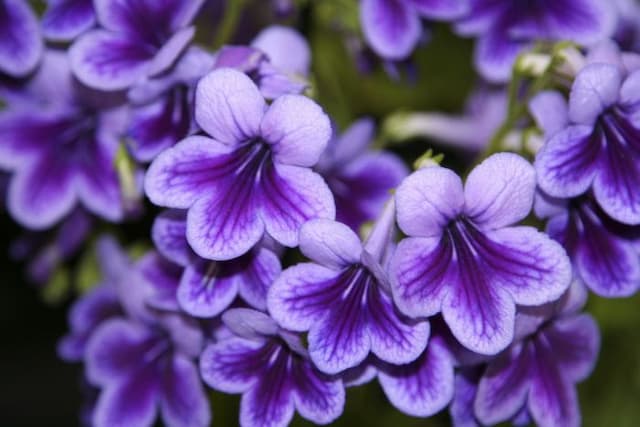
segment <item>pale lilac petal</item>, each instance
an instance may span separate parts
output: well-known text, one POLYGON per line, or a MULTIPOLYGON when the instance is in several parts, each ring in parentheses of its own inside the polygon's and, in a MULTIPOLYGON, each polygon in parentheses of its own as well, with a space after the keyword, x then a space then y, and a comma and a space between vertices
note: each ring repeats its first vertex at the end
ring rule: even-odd
POLYGON ((94 333, 87 344, 85 360, 87 377, 94 385, 103 386, 116 383, 128 377, 143 364, 144 353, 146 347, 152 338, 149 331, 142 326, 130 321, 119 318, 115 318, 103 323, 94 333))
POLYGON ((281 374, 276 368, 266 372, 265 378, 263 378, 252 388, 242 396, 240 404, 240 425, 243 427, 261 427, 265 426, 274 427, 284 427, 288 426, 293 417, 295 410, 293 395, 293 391, 287 380, 287 376, 281 374))
POLYGON ((416 237, 437 237, 441 236, 446 225, 462 211, 464 203, 464 191, 460 178, 451 170, 435 166, 421 169, 408 176, 399 186, 395 196, 396 200, 398 225, 406 234, 416 237))
POLYGON ((507 35, 503 33, 503 28, 493 30, 489 30, 488 34, 484 34, 477 40, 474 55, 474 62, 481 75, 489 81, 497 83, 507 81, 511 74, 512 67, 518 55, 526 46, 520 42, 514 41, 507 35))
POLYGON ((192 316, 199 317, 213 317, 219 314, 231 304, 235 298, 238 292, 237 282, 231 277, 225 277, 219 274, 221 266, 219 262, 201 259, 194 262, 185 269, 177 291, 177 297, 181 308, 192 316))
POLYGON ((474 404, 477 388, 477 383, 480 377, 481 371, 477 368, 464 368, 455 376, 454 391, 454 396, 449 407, 449 411, 452 421, 452 427, 479 427, 480 425, 475 416, 474 409, 474 404))
POLYGON ((177 302, 176 293, 182 272, 182 268, 168 261, 155 252, 150 252, 137 262, 136 269, 139 274, 140 279, 145 281, 151 293, 146 297, 144 302, 151 307, 161 310, 179 311, 178 300, 177 302))
POLYGON ((41 21, 43 35, 49 40, 60 41, 66 41, 71 40, 93 27, 95 23, 95 15, 92 0, 49 0, 47 9, 41 21))
POLYGON ((260 196, 260 216, 269 235, 283 245, 291 247, 298 245, 298 234, 301 226, 306 222, 312 219, 321 218, 331 219, 335 218, 335 204, 330 190, 320 175, 308 169, 302 167, 277 164, 265 170, 260 182, 261 189, 260 196))
POLYGON ((271 63, 283 71, 290 73, 297 73, 303 75, 308 75, 311 59, 311 53, 308 44, 302 35, 292 28, 275 25, 273 25, 261 31, 251 42, 251 46, 260 50, 267 55, 271 63))
POLYGON ((170 209, 159 214, 155 220, 152 229, 152 239, 156 247, 161 254, 168 259, 182 266, 187 266, 192 255, 192 252, 188 245, 186 238, 186 210, 170 209))
POLYGON ((576 196, 586 192, 591 185, 595 176, 601 146, 592 138, 592 129, 587 126, 571 126, 553 135, 537 154, 535 164, 538 183, 542 190, 551 196, 567 198, 576 196))
POLYGON ((145 191, 150 200, 157 205, 185 209, 190 207, 197 199, 206 194, 220 178, 219 163, 226 160, 222 156, 230 154, 229 147, 209 138, 201 136, 192 136, 160 154, 150 166, 145 178, 145 191))
POLYGON ((94 0, 97 18, 102 26, 113 31, 144 39, 148 42, 156 42, 154 31, 173 33, 188 24, 195 16, 204 0, 181 0, 149 1, 94 0))
POLYGON ((155 370, 150 367, 146 367, 125 378, 120 383, 107 387, 100 395, 93 416, 92 424, 98 427, 127 426, 143 426, 152 425, 156 415, 160 385, 155 370))
POLYGON ((69 55, 71 66, 75 76, 83 83, 93 88, 104 90, 114 90, 125 89, 144 77, 148 70, 149 62, 155 53, 152 48, 134 39, 127 38, 126 35, 112 33, 102 30, 94 30, 80 37, 70 48, 69 55))
POLYGON ((217 390, 228 393, 241 393, 247 391, 253 384, 262 367, 258 367, 253 359, 265 343, 232 337, 206 347, 200 358, 200 372, 204 381, 211 387, 217 390))
POLYGON ((147 72, 148 76, 155 76, 165 71, 177 61, 180 54, 187 48, 195 33, 195 27, 187 27, 172 35, 170 39, 166 41, 150 62, 147 72))
POLYGON ((469 5, 467 1, 463 0, 409 0, 410 3, 424 16, 431 19, 437 19, 448 20, 458 18, 469 11, 469 5))
POLYGON ((640 92, 640 71, 635 71, 628 76, 623 83, 620 90, 620 96, 619 103, 624 106, 633 107, 640 99, 639 90, 640 92))
POLYGON ((475 268, 467 266, 458 266, 458 272, 457 283, 445 295, 442 305, 442 314, 453 335, 463 346, 475 352, 489 355, 496 354, 508 346, 514 338, 515 306, 513 299, 507 290, 493 286, 492 277, 475 268))
POLYGON ((267 297, 268 291, 282 270, 280 260, 276 254, 270 250, 265 248, 260 248, 250 255, 245 263, 240 264, 242 271, 238 274, 239 288, 239 294, 242 299, 251 306, 260 310, 266 310, 267 306, 267 297))
POLYGON ((546 235, 531 227, 522 226, 496 230, 486 236, 491 240, 481 243, 482 249, 478 249, 485 264, 485 269, 493 273, 492 286, 507 290, 511 295, 516 303, 520 305, 539 305, 557 300, 569 287, 572 276, 572 271, 569 259, 562 247, 546 235))
POLYGON ((465 213, 477 225, 484 229, 497 229, 517 222, 525 218, 531 212, 536 186, 536 178, 535 171, 531 164, 522 157, 512 153, 499 153, 491 156, 485 160, 470 172, 465 184, 465 213))
POLYGON ((484 424, 495 424, 510 419, 525 405, 532 373, 532 350, 530 344, 524 345, 516 345, 493 362, 489 366, 479 382, 474 407, 477 418, 484 424))
POLYGON ((418 42, 421 32, 421 24, 418 15, 407 2, 400 0, 361 0, 360 5, 360 21, 366 39, 375 52, 387 59, 398 60, 406 58, 412 51, 418 42))
POLYGON ((267 304, 270 314, 283 328, 295 331, 305 331, 309 329, 322 318, 325 311, 331 302, 331 298, 327 291, 327 286, 339 275, 336 271, 311 263, 302 263, 284 270, 273 284, 268 293, 267 304))
POLYGON ((577 382, 586 379, 593 371, 600 348, 600 335, 597 324, 589 314, 581 314, 576 316, 561 318, 553 322, 552 326, 544 330, 544 337, 547 339, 555 360, 561 368, 562 374, 569 380, 577 382))
POLYGON ((275 321, 265 313, 253 309, 243 308, 233 308, 228 310, 223 314, 222 319, 225 325, 238 336, 244 338, 259 341, 265 337, 278 334, 279 329, 275 321))
POLYGON ((337 419, 342 413, 345 402, 345 391, 341 379, 330 378, 326 377, 318 372, 311 363, 304 361, 293 364, 291 375, 294 387, 293 397, 296 408, 302 417, 315 423, 323 425, 331 422, 337 419))
POLYGON ((37 18, 28 3, 23 0, 5 0, 0 8, 0 71, 15 77, 21 77, 32 71, 36 66, 42 55, 43 45, 40 35, 37 18))
POLYGON ((454 373, 453 360, 444 343, 439 337, 432 337, 426 349, 418 359, 411 363, 405 365, 387 366, 381 369, 378 376, 381 385, 387 397, 394 406, 406 414, 418 417, 428 417, 444 409, 449 403, 453 397, 454 391, 454 373))
POLYGON ((173 427, 205 427, 211 424, 211 414, 210 405, 201 382, 197 367, 192 362, 180 355, 175 355, 171 361, 171 366, 168 367, 162 380, 162 389, 160 405, 163 422, 173 427))
POLYGON ((359 262, 362 250, 362 246, 359 237, 348 227, 338 222, 325 219, 315 219, 305 223, 300 230, 299 243, 300 249, 305 256, 319 264, 337 270, 359 262))
POLYGON ((411 317, 431 316, 439 312, 444 297, 455 280, 450 271, 450 267, 453 257, 453 248, 439 238, 408 238, 401 241, 395 251, 391 261, 391 287, 395 303, 402 312, 411 317))
POLYGON ((339 166, 358 159, 359 156, 366 152, 367 148, 373 141, 375 134, 375 122, 370 118, 362 118, 351 124, 340 136, 333 139, 329 144, 326 150, 326 155, 330 158, 331 162, 339 166))
POLYGON ((260 132, 266 143, 270 145, 275 162, 288 165, 311 167, 317 163, 331 136, 331 127, 329 119, 320 106, 308 98, 297 95, 284 95, 275 100, 273 104, 268 109, 260 126, 260 132))
POLYGON ((622 76, 619 69, 613 65, 601 63, 590 64, 581 70, 574 81, 569 99, 569 117, 573 123, 588 125, 592 125, 601 113, 617 101, 622 81, 622 76))
POLYGON ((265 102, 256 85, 244 73, 230 69, 220 69, 212 72, 201 79, 197 85, 195 99, 195 119, 199 126, 216 140, 231 146, 247 141, 258 136, 261 122, 266 108, 265 102))
POLYGON ((543 91, 534 96, 529 103, 529 110, 538 125, 543 131, 546 138, 550 137, 567 126, 568 122, 568 109, 567 102, 563 96, 558 92, 554 91, 543 91))
POLYGON ((74 172, 65 163, 46 158, 23 169, 14 175, 9 186, 8 199, 7 203, 9 211, 14 218, 24 226, 34 229, 44 229, 52 226, 70 212, 77 201, 74 172))

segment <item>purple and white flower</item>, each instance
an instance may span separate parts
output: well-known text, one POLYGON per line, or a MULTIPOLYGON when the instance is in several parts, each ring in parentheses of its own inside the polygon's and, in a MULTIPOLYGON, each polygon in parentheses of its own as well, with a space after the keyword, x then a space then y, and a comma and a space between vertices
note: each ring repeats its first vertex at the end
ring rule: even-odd
POLYGON ((243 73, 230 69, 219 69, 210 73, 199 82, 196 91, 195 121, 210 136, 192 136, 160 154, 149 167, 145 184, 147 196, 157 205, 188 210, 186 235, 190 245, 200 257, 216 260, 228 260, 247 253, 267 234, 286 247, 298 245, 298 231, 303 223, 314 218, 335 218, 335 205, 330 190, 321 177, 310 169, 316 164, 330 137, 331 129, 328 118, 319 106, 309 99, 299 95, 284 95, 268 106, 254 83, 243 73))
POLYGON ((357 231, 362 224, 375 218, 382 209, 391 189, 395 188, 408 173, 408 169, 399 157, 387 151, 370 151, 369 146, 374 139, 375 125, 371 119, 361 119, 355 122, 340 135, 335 135, 329 143, 316 168, 325 179, 334 196, 336 205, 336 220, 345 224, 357 231))
POLYGON ((475 66, 483 77, 493 82, 505 82, 511 74, 512 67, 518 54, 530 48, 536 40, 571 40, 579 44, 588 45, 595 43, 611 35, 615 24, 615 14, 610 2, 598 0, 557 0, 551 5, 547 0, 535 0, 524 3, 517 0, 470 0, 468 14, 456 23, 456 30, 461 35, 477 37, 474 55, 475 66))
POLYGON ((22 77, 32 72, 40 61, 43 51, 43 44, 37 18, 29 3, 23 0, 0 0, 0 73, 5 73, 13 77, 22 77))
POLYGON ((153 225, 152 236, 155 244, 161 254, 184 269, 179 280, 179 285, 172 290, 181 309, 195 317, 214 317, 229 307, 238 295, 250 306, 260 310, 266 310, 267 291, 281 271, 280 262, 277 255, 265 247, 257 247, 237 258, 226 261, 215 261, 202 258, 193 253, 186 240, 186 211, 174 210, 167 210, 157 217, 153 225))
POLYGON ((514 337, 515 305, 538 305, 558 299, 569 285, 571 278, 571 269, 568 257, 560 245, 532 227, 512 225, 528 216, 532 207, 535 189, 535 174, 532 166, 520 156, 501 152, 486 159, 469 174, 464 188, 460 178, 451 170, 437 166, 423 168, 406 178, 396 192, 398 225, 409 237, 399 243, 391 263, 392 288, 394 299, 400 310, 411 317, 430 316, 440 312, 456 339, 471 351, 484 354, 496 354, 508 346, 514 337))
POLYGON ((271 287, 268 294, 268 306, 270 314, 284 328, 295 331, 308 331, 309 353, 314 363, 321 371, 334 374, 359 365, 372 353, 383 361, 394 364, 406 364, 418 358, 425 348, 429 334, 429 323, 424 320, 412 320, 401 314, 394 305, 389 291, 389 281, 385 269, 395 225, 394 218, 396 212, 391 201, 363 245, 357 235, 346 225, 333 221, 321 219, 310 221, 303 226, 300 232, 300 248, 303 254, 313 261, 296 265, 285 270, 271 287))
POLYGON ((104 90, 115 90, 129 88, 143 78, 161 73, 171 66, 185 49, 193 37, 195 30, 190 24, 199 10, 203 0, 168 0, 164 1, 142 0, 96 0, 94 4, 96 19, 100 28, 88 32, 74 42, 69 51, 72 69, 80 81, 93 88, 104 90))
POLYGON ((232 309, 223 314, 223 321, 237 336, 209 345, 200 356, 200 368, 203 379, 212 388, 227 393, 242 394, 240 406, 240 426, 245 427, 284 427, 289 424, 296 410, 304 418, 318 424, 327 424, 335 420, 342 412, 345 399, 345 393, 342 380, 319 372, 310 361, 297 335, 281 329, 267 314, 248 309, 232 309))
POLYGON ((44 229, 52 226, 67 215, 80 204, 89 211, 109 221, 119 221, 124 217, 123 198, 114 163, 119 144, 118 138, 122 131, 126 117, 126 111, 117 105, 113 106, 108 96, 84 88, 72 79, 66 57, 62 52, 48 51, 43 59, 43 63, 38 72, 29 83, 22 96, 0 113, 0 167, 12 173, 8 197, 8 207, 11 214, 19 222, 30 229, 44 229))
POLYGON ((591 190, 596 201, 607 214, 617 221, 632 225, 640 224, 640 194, 637 190, 640 185, 640 124, 637 119, 640 103, 640 71, 634 71, 625 77, 625 71, 620 65, 606 62, 591 62, 578 73, 572 87, 568 102, 559 102, 557 94, 547 92, 539 95, 532 105, 547 135, 546 142, 537 155, 535 163, 539 185, 545 193, 558 198, 571 198, 579 196, 591 190))
POLYGON ((53 41, 70 41, 92 28, 96 21, 94 5, 92 0, 47 0, 47 8, 42 18, 41 25, 44 37, 53 41))
POLYGON ((467 12, 469 5, 469 0, 360 0, 360 21, 365 38, 374 51, 385 59, 396 60, 406 59, 412 52, 423 33, 421 18, 444 20, 450 20, 458 18, 467 12))

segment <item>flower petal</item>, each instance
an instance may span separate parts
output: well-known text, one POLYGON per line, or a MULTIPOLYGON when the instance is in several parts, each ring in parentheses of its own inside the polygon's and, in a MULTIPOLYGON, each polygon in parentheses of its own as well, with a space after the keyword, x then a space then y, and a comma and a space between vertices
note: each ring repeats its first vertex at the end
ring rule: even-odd
POLYGON ((145 191, 150 200, 157 205, 184 209, 188 208, 201 197, 207 194, 208 190, 216 186, 216 182, 227 175, 224 165, 228 163, 228 155, 231 151, 229 147, 209 138, 201 136, 192 136, 160 154, 153 162, 147 172, 145 179, 145 191))
POLYGON ((93 88, 103 90, 118 90, 127 88, 143 77, 147 73, 149 62, 156 52, 148 46, 123 34, 112 33, 102 30, 94 30, 80 37, 71 47, 69 51, 69 58, 74 75, 83 83, 93 88))
POLYGON ((308 258, 323 266, 338 270, 352 264, 359 263, 362 250, 362 246, 359 238, 350 228, 338 222, 325 219, 315 219, 305 223, 300 230, 299 242, 302 253, 308 258))
POLYGON ((539 93, 530 100, 529 105, 529 110, 536 122, 539 128, 543 130, 546 138, 550 137, 568 125, 568 109, 567 102, 559 92, 547 90, 539 93))
POLYGON ((188 27, 180 30, 170 37, 157 52, 149 64, 149 67, 147 71, 148 75, 153 77, 157 76, 165 71, 170 67, 175 64, 179 57, 187 48, 195 33, 195 27, 188 27))
POLYGON ((464 368, 455 376, 454 391, 454 396, 449 407, 449 411, 452 421, 453 427, 479 427, 480 425, 476 418, 474 411, 474 402, 476 395, 477 387, 477 383, 480 377, 482 371, 477 368, 464 368))
POLYGON ((238 283, 233 277, 226 277, 220 273, 224 262, 219 262, 202 259, 198 259, 187 266, 184 272, 177 291, 177 297, 181 308, 192 316, 199 317, 213 317, 219 314, 231 304, 238 292, 238 283))
POLYGON ((239 293, 242 299, 251 306, 257 309, 266 311, 267 307, 267 295, 268 291, 282 270, 280 261, 277 255, 269 249, 264 248, 260 248, 247 256, 247 261, 242 263, 236 268, 240 269, 238 278, 239 284, 239 293))
POLYGON ((242 393, 248 390, 254 383, 257 376, 261 375, 263 367, 256 364, 256 359, 265 343, 232 337, 206 347, 200 358, 200 370, 203 380, 213 389, 227 393, 242 393))
POLYGON ((569 99, 569 117, 572 122, 585 125, 592 125, 600 114, 606 109, 617 101, 622 82, 622 75, 616 66, 602 63, 594 63, 586 66, 579 72, 574 81, 569 99))
POLYGON ((41 22, 43 35, 49 40, 58 41, 67 41, 73 39, 89 29, 95 24, 95 15, 92 1, 86 0, 50 0, 46 11, 42 18, 41 22))
POLYGON ((523 219, 529 214, 532 208, 536 185, 535 171, 529 162, 520 156, 512 153, 500 153, 490 156, 470 172, 465 184, 465 212, 473 221, 477 225, 485 229, 495 229, 510 225, 523 219))
POLYGON ((451 170, 436 166, 424 168, 417 171, 405 178, 396 191, 397 218, 400 228, 408 235, 414 237, 440 237, 445 226, 462 211, 464 203, 464 195, 462 183, 459 177, 451 170))
POLYGON ((236 335, 247 339, 256 340, 261 340, 266 337, 271 336, 278 335, 280 331, 275 321, 265 313, 253 309, 245 308, 233 308, 228 310, 222 315, 222 319, 225 325, 236 335))
POLYGON ((192 252, 188 245, 186 238, 186 211, 177 209, 170 209, 164 211, 157 216, 152 227, 152 239, 156 247, 161 254, 168 259, 182 266, 186 266, 189 262, 192 252))
POLYGON ((592 128, 585 126, 571 126, 554 134, 552 138, 545 144, 537 154, 535 162, 538 183, 542 190, 551 196, 567 198, 579 195, 587 191, 593 181, 598 163, 598 158, 600 151, 600 145, 592 135, 592 128))
POLYGON ((391 261, 391 287, 395 303, 402 312, 411 317, 421 317, 432 316, 440 311, 442 302, 448 288, 456 278, 450 274, 450 265, 454 255, 452 247, 446 239, 434 238, 408 238, 400 241, 391 261))
POLYGON ((268 109, 260 126, 261 136, 271 147, 275 162, 290 165, 311 167, 317 163, 322 153, 325 149, 331 137, 331 127, 329 119, 320 106, 308 98, 298 95, 283 95, 274 101, 268 109))
POLYGON ((484 424, 495 424, 510 419, 525 405, 532 373, 532 350, 530 344, 520 344, 513 347, 490 364, 479 382, 474 407, 477 418, 484 424))
POLYGON ((311 363, 303 359, 293 363, 291 374, 293 385, 293 397, 296 408, 302 417, 317 424, 327 424, 337 419, 342 413, 345 402, 345 390, 341 380, 324 376, 315 369, 311 363))
POLYGON ((311 170, 296 166, 276 164, 266 169, 260 181, 260 216, 270 236, 283 245, 291 247, 298 245, 300 227, 309 220, 320 218, 335 219, 335 206, 331 192, 321 176, 311 170))
POLYGON ((362 0, 360 4, 360 21, 366 40, 375 52, 387 59, 394 60, 404 59, 412 52, 418 41, 421 34, 421 26, 418 14, 406 2, 399 0, 362 0))
POLYGON ((41 57, 43 49, 37 18, 32 10, 30 5, 22 0, 5 0, 0 11, 0 71, 14 77, 21 77, 31 72, 36 66, 41 57))
POLYGON ((180 355, 172 357, 171 363, 162 379, 162 389, 160 405, 163 421, 168 425, 176 427, 205 427, 210 425, 211 419, 210 405, 201 383, 198 371, 193 362, 180 355))
POLYGON ((208 74, 199 81, 196 88, 195 101, 195 119, 199 126, 216 140, 231 146, 247 141, 258 136, 261 122, 266 108, 265 102, 257 87, 244 73, 231 69, 218 69, 208 74))
POLYGON ((307 42, 303 36, 295 30, 291 28, 277 25, 272 25, 261 31, 253 40, 251 46, 258 49, 267 55, 271 63, 284 72, 292 74, 296 73, 305 76, 308 74, 311 60, 311 53, 307 42))
POLYGON ((243 395, 240 404, 240 425, 244 427, 260 427, 264 426, 277 427, 285 427, 289 425, 293 417, 295 410, 292 388, 286 376, 281 372, 282 366, 278 369, 274 368, 266 372, 264 377, 259 380, 256 385, 243 395))
POLYGON ((474 63, 476 68, 484 78, 493 83, 498 83, 505 82, 510 78, 512 67, 518 55, 526 46, 519 41, 515 41, 505 33, 504 28, 499 28, 490 30, 483 29, 483 35, 477 40, 474 55, 474 63))
POLYGON ((125 426, 137 426, 152 425, 156 415, 159 391, 160 385, 154 369, 150 366, 140 369, 124 379, 119 383, 106 388, 100 395, 93 416, 92 424, 98 427, 125 426))
POLYGON ((453 361, 443 341, 434 336, 430 341, 426 349, 420 357, 410 364, 393 366, 389 365, 380 370, 378 376, 380 383, 387 397, 394 406, 406 414, 418 417, 428 417, 444 409, 449 403, 453 397, 454 391, 454 372, 453 361))

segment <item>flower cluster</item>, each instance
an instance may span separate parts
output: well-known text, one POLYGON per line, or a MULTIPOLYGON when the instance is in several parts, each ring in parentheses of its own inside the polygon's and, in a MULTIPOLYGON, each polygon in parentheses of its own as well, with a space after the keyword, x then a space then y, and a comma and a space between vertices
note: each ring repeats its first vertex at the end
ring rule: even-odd
MULTIPOLYGON (((205 35, 218 0, 50 0, 42 17, 21 0, 0 0, 0 167, 6 180, 6 210, 27 231, 12 247, 14 257, 28 262, 29 276, 44 287, 80 253, 98 260, 100 280, 77 298, 69 313, 70 332, 59 342, 58 354, 66 361, 84 363, 84 376, 92 391, 86 423, 97 426, 151 426, 158 420, 169 426, 208 426, 213 418, 207 390, 241 395, 239 421, 243 427, 285 427, 296 414, 316 424, 329 424, 341 416, 347 402, 345 390, 377 380, 390 404, 407 415, 426 418, 448 408, 455 426, 491 425, 506 421, 552 427, 578 426, 581 419, 575 385, 589 376, 599 352, 600 334, 595 320, 583 311, 589 291, 604 297, 630 297, 640 286, 640 56, 632 51, 640 20, 631 21, 625 7, 602 0, 501 0, 363 0, 356 2, 364 41, 385 60, 406 60, 423 36, 422 18, 450 22, 457 35, 476 37, 474 65, 485 81, 473 91, 464 117, 435 112, 398 116, 378 134, 374 117, 337 118, 325 105, 311 65, 322 61, 303 34, 288 26, 244 23, 234 38, 228 34, 245 2, 228 2, 215 50, 205 35), (386 146, 386 138, 406 139, 418 135, 472 158, 467 170, 428 151, 413 166, 386 146), (142 250, 125 250, 101 225, 133 223, 150 244, 142 250), (337 121, 352 123, 340 133, 337 121)), ((276 18, 321 6, 280 1, 266 6, 276 18)))

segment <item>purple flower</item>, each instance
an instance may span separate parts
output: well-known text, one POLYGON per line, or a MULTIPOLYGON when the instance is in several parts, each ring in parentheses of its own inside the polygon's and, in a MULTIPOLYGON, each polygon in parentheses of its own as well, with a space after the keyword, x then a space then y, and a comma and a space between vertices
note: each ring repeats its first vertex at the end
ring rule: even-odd
POLYGON ((384 203, 389 198, 389 191, 397 186, 408 173, 406 166, 398 157, 388 151, 380 151, 374 152, 368 151, 369 145, 373 141, 375 128, 372 119, 361 119, 352 124, 342 135, 334 137, 329 143, 316 168, 325 179, 334 196, 336 205, 336 219, 356 230, 364 223, 375 218, 383 207, 384 203))
POLYGON ((43 49, 43 45, 38 24, 37 18, 28 3, 23 0, 0 0, 0 72, 5 73, 13 77, 22 77, 33 71, 40 60, 43 49))
POLYGON ((622 297, 634 294, 640 287, 640 226, 630 226, 613 221, 588 195, 566 200, 554 200, 548 197, 540 196, 536 204, 536 213, 543 218, 549 218, 547 233, 565 247, 573 263, 575 275, 593 292, 603 297, 622 297))
POLYGON ((228 393, 241 393, 240 414, 240 426, 245 427, 284 427, 289 424, 296 410, 304 418, 318 424, 329 424, 342 413, 345 397, 344 386, 339 378, 330 377, 318 371, 309 360, 297 336, 289 332, 279 329, 275 322, 265 314, 248 309, 231 309, 223 315, 224 322, 237 336, 208 346, 200 357, 201 374, 205 382, 214 389, 228 393))
POLYGON ((250 46, 224 46, 216 56, 215 68, 222 68, 226 67, 238 69, 248 75, 256 84, 265 98, 274 99, 285 94, 301 94, 308 86, 306 79, 309 73, 311 54, 309 46, 303 36, 293 29, 280 26, 271 26, 261 31, 252 42, 250 46))
POLYGON ((13 173, 9 187, 8 202, 9 211, 15 219, 28 228, 43 229, 53 225, 72 211, 79 203, 89 211, 109 221, 118 221, 124 216, 121 190, 114 164, 114 160, 119 144, 118 138, 124 123, 125 111, 121 108, 108 106, 104 108, 99 105, 106 96, 82 88, 73 80, 68 68, 66 56, 60 52, 50 51, 44 57, 42 66, 26 90, 24 98, 0 113, 0 167, 13 173))
POLYGON ((208 426, 211 418, 208 400, 198 374, 197 365, 192 361, 197 355, 202 344, 202 334, 196 324, 175 314, 163 314, 154 325, 143 323, 127 318, 113 318, 102 324, 95 332, 89 341, 85 355, 87 377, 92 384, 102 388, 93 415, 93 425, 98 427, 119 425, 134 426, 152 426, 159 408, 164 423, 168 426, 208 426))
POLYGON ((592 190, 595 199, 603 210, 615 220, 629 224, 640 224, 640 194, 637 190, 640 185, 640 124, 637 117, 640 104, 640 71, 635 71, 625 78, 620 66, 608 63, 589 63, 581 70, 574 81, 568 103, 555 101, 552 94, 541 94, 531 108, 536 110, 547 135, 545 144, 537 155, 535 164, 538 177, 538 184, 545 193, 557 198, 572 198, 592 190), (552 124, 543 124, 548 116, 556 117, 546 121, 552 124), (559 118, 566 118, 564 123, 558 122, 559 118))
POLYGON ((74 256, 85 242, 92 230, 93 220, 89 214, 82 209, 74 209, 54 231, 37 232, 29 231, 12 243, 10 250, 13 259, 27 261, 27 274, 30 280, 40 285, 45 284, 52 276, 59 265, 74 256))
POLYGON ((94 26, 96 20, 93 2, 92 0, 47 0, 47 9, 42 18, 41 24, 43 34, 47 39, 55 41, 69 41, 74 39, 94 26))
POLYGON ((147 195, 157 205, 188 210, 186 235, 190 245, 200 257, 216 260, 228 260, 246 253, 260 241, 266 233, 285 246, 297 246, 299 227, 312 218, 334 218, 335 206, 330 190, 320 176, 310 169, 317 162, 329 139, 331 130, 329 120, 320 107, 305 97, 285 94, 268 107, 258 89, 246 75, 231 69, 218 69, 206 76, 197 84, 195 120, 210 137, 192 136, 160 154, 151 165, 148 171, 145 184, 147 195))
POLYGON ((569 314, 554 318, 520 342, 515 343, 505 352, 489 363, 478 385, 474 403, 474 411, 477 418, 484 424, 495 424, 518 416, 523 417, 523 409, 540 427, 569 426, 580 426, 580 414, 575 384, 585 379, 593 369, 599 349, 599 334, 597 326, 592 317, 586 314, 569 314))
POLYGON ((484 354, 495 354, 507 347, 513 339, 515 312, 515 305, 539 305, 559 298, 570 283, 571 270, 568 258, 561 246, 533 228, 512 225, 526 217, 531 210, 535 188, 535 173, 530 164, 516 154, 500 153, 489 157, 471 172, 464 187, 459 177, 449 169, 435 166, 419 170, 405 179, 396 192, 398 225, 409 237, 400 242, 391 262, 393 298, 402 312, 413 317, 432 316, 440 311, 457 340, 472 351, 484 354))
POLYGON ((360 0, 360 19, 365 38, 374 51, 386 59, 395 60, 401 60, 407 58, 415 47, 422 34, 421 17, 432 19, 450 20, 462 16, 468 9, 468 0, 360 0))
POLYGON ((404 364, 414 360, 424 351, 429 334, 429 323, 423 320, 413 321, 398 312, 391 298, 387 276, 384 267, 394 229, 394 205, 390 202, 381 218, 374 227, 364 246, 353 231, 345 225, 334 221, 320 219, 307 222, 300 231, 300 250, 314 262, 298 264, 284 271, 272 286, 268 294, 268 306, 270 314, 284 328, 295 331, 309 331, 308 337, 310 358, 321 371, 334 374, 359 365, 371 353, 387 363, 404 364))
POLYGON ((129 91, 129 98, 135 106, 132 110, 127 134, 129 138, 129 146, 134 157, 141 162, 149 162, 165 149, 170 147, 197 130, 193 117, 193 102, 196 82, 211 69, 213 64, 213 57, 204 50, 191 46, 178 61, 174 68, 166 75, 141 82, 129 91))
POLYGON ((167 258, 184 268, 177 288, 173 292, 180 307, 189 314, 199 317, 214 317, 229 307, 238 295, 249 305, 265 311, 267 290, 281 271, 280 261, 273 252, 263 247, 257 247, 240 257, 227 261, 213 261, 202 258, 193 253, 186 240, 186 211, 168 210, 157 217, 152 230, 152 236, 158 250, 167 258))
POLYGON ((495 82, 504 82, 510 77, 512 67, 518 54, 527 49, 537 40, 561 40, 568 39, 580 44, 591 44, 610 36, 615 22, 615 15, 609 2, 598 0, 535 0, 524 3, 517 0, 471 0, 471 6, 467 15, 456 24, 457 32, 463 35, 478 37, 474 58, 475 66, 485 79, 495 82))
POLYGON ((76 301, 70 309, 68 317, 71 331, 58 342, 58 354, 61 359, 70 362, 78 362, 84 358, 87 342, 98 327, 107 320, 124 314, 118 295, 119 282, 123 276, 130 268, 130 262, 115 240, 109 237, 103 237, 98 241, 97 252, 102 278, 101 282, 76 301))
POLYGON ((96 17, 101 28, 86 33, 71 46, 69 53, 74 74, 84 83, 91 87, 104 90, 127 89, 142 78, 159 74, 172 65, 194 36, 194 28, 188 26, 197 13, 203 0, 169 0, 163 1, 141 0, 96 0, 94 4, 96 17))

